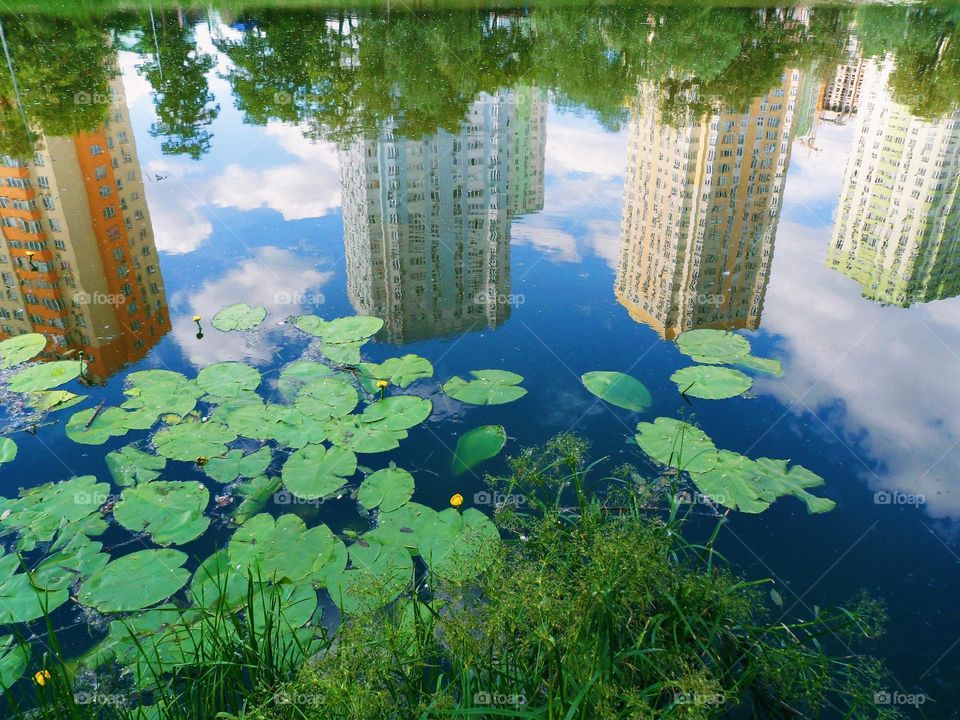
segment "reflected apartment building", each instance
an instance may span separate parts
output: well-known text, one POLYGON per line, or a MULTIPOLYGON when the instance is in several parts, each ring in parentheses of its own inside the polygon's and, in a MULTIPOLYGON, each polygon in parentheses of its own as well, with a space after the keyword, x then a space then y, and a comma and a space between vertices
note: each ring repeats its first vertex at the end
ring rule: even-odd
POLYGON ((827 259, 828 266, 858 282, 864 296, 877 302, 902 306, 960 295, 960 111, 934 120, 921 119, 893 99, 887 84, 894 62, 889 60, 868 65, 864 77, 861 103, 837 209, 833 236, 827 259))
POLYGON ((4 241, 0 247, 0 339, 29 332, 40 332, 49 338, 41 359, 76 357, 82 352, 87 362, 86 379, 100 383, 127 363, 141 359, 169 329, 166 299, 140 167, 120 76, 111 79, 108 120, 99 128, 70 137, 39 136, 33 159, 23 160, 6 157, 0 163, 0 229, 4 241))
POLYGON ((420 139, 398 137, 387 127, 376 138, 358 139, 339 153, 348 295, 356 312, 381 317, 385 324, 380 336, 392 343, 400 344, 500 325, 509 317, 511 223, 514 217, 542 209, 544 196, 544 156, 546 133, 546 96, 539 88, 522 87, 481 94, 470 106, 458 133, 442 131, 420 139))
POLYGON ((643 84, 631 106, 626 179, 621 222, 621 255, 615 283, 615 296, 635 320, 648 325, 668 340, 692 328, 757 328, 760 322, 794 130, 793 123, 804 80, 799 70, 786 69, 780 83, 763 96, 755 98, 744 112, 725 108, 679 126, 672 125, 659 109, 662 96, 651 82, 643 84))

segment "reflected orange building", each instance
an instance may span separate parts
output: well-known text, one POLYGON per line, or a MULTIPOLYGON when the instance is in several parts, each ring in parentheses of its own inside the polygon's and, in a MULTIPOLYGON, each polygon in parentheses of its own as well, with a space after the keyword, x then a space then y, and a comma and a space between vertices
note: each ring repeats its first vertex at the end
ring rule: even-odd
POLYGON ((661 113, 656 85, 645 82, 631 106, 627 169, 621 224, 621 256, 615 284, 615 296, 635 320, 653 327, 663 338, 672 339, 684 331, 696 328, 754 328, 759 327, 794 130, 793 124, 804 80, 799 70, 786 69, 779 85, 754 100, 745 112, 723 109, 675 128, 661 113))
POLYGON ((0 339, 29 332, 40 332, 50 339, 42 357, 52 359, 81 351, 88 360, 87 378, 98 383, 128 363, 142 358, 169 329, 166 299, 141 173, 121 79, 116 76, 110 83, 109 117, 102 127, 71 137, 40 136, 33 159, 0 158, 0 227, 4 241, 0 250, 0 339))

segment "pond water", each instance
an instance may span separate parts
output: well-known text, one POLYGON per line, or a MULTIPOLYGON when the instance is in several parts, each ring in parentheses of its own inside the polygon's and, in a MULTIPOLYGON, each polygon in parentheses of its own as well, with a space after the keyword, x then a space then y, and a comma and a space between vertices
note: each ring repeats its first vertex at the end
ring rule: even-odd
MULTIPOLYGON (((885 601, 892 620, 873 649, 892 669, 890 692, 924 693, 923 717, 954 717, 960 702, 960 535, 960 446, 960 14, 926 5, 725 9, 648 6, 396 12, 306 9, 154 10, 62 15, 40 2, 18 15, 0 13, 6 49, 0 83, 2 229, 0 339, 33 331, 57 337, 47 360, 73 349, 89 355, 86 377, 61 387, 89 397, 77 410, 121 403, 126 373, 164 368, 192 376, 211 363, 242 360, 261 371, 269 395, 284 365, 301 356, 310 339, 286 321, 292 316, 376 315, 384 326, 362 350, 366 361, 413 353, 432 361, 434 376, 409 390, 432 400, 434 412, 395 450, 359 458, 374 469, 395 461, 416 475, 415 501, 440 509, 456 491, 487 513, 481 475, 505 468, 503 457, 452 478, 449 460, 460 433, 482 424, 503 424, 509 437, 505 455, 568 430, 589 437, 596 455, 655 469, 630 441, 638 422, 663 416, 692 418, 720 447, 756 457, 788 458, 822 476, 836 509, 816 515, 788 496, 760 515, 734 512, 720 533, 720 548, 746 576, 775 578, 786 610, 801 615, 866 592, 885 601), (724 401, 684 398, 669 376, 692 361, 675 344, 680 333, 699 328, 731 329, 749 338, 754 354, 782 362, 782 376, 754 372, 750 393, 724 401), (462 405, 440 391, 445 380, 485 367, 522 374, 527 396, 503 406, 462 405), (580 375, 595 369, 628 372, 650 388, 652 408, 636 414, 602 402, 584 388, 580 375), (251 332, 219 332, 209 322, 220 308, 239 302, 267 308, 266 322, 251 332)), ((138 429, 100 445, 76 444, 64 432, 73 409, 50 414, 35 432, 26 432, 23 403, 7 393, 5 425, 19 452, 3 469, 2 493, 90 473, 110 483, 104 454, 134 442, 146 448, 151 433, 138 429)), ((310 524, 364 530, 352 500, 291 507, 271 502, 269 512, 295 511, 310 524)), ((195 561, 230 540, 225 508, 203 536, 178 547, 195 561)), ((70 603, 54 615, 77 653, 94 644, 80 610, 70 603)), ((154 545, 113 524, 100 539, 118 555, 154 545)), ((215 485, 192 463, 173 462, 164 477, 215 485)))

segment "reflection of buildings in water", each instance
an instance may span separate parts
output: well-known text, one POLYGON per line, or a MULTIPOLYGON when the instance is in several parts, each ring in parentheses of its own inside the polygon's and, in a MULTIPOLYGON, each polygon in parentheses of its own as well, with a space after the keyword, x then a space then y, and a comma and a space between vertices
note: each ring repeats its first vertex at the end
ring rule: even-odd
POLYGON ((86 354, 91 379, 104 379, 126 363, 142 358, 169 328, 165 294, 135 145, 121 79, 111 80, 112 99, 107 122, 99 128, 70 137, 40 137, 33 160, 22 161, 4 157, 0 163, 0 225, 5 241, 0 248, 0 338, 37 331, 50 338, 43 357, 57 358, 72 350, 86 354))
POLYGON ((649 325, 668 339, 694 327, 755 328, 759 326, 785 177, 790 158, 794 116, 803 81, 800 71, 786 70, 781 84, 754 100, 746 112, 723 110, 680 127, 672 127, 661 115, 656 85, 644 83, 633 105, 629 136, 628 165, 621 224, 622 247, 615 287, 616 296, 635 320, 649 325))
POLYGON ((879 64, 873 63, 866 69, 861 109, 855 125, 853 143, 845 171, 832 242, 828 252, 828 265, 861 284, 864 296, 877 301, 906 306, 960 294, 960 111, 933 121, 921 120, 893 100, 886 84, 892 68, 892 59, 879 64))
POLYGON ((860 105, 864 75, 867 65, 863 58, 858 37, 849 35, 845 62, 837 67, 832 76, 827 82, 823 104, 825 120, 839 124, 844 124, 849 116, 856 115, 860 105))
POLYGON ((535 88, 520 88, 481 95, 471 104, 459 134, 442 131, 422 139, 401 138, 384 129, 376 139, 358 139, 340 153, 345 248, 350 302, 358 313, 380 316, 385 322, 383 334, 391 342, 399 344, 484 327, 497 327, 509 316, 510 265, 508 259, 512 216, 543 209, 546 100, 544 92, 535 88))

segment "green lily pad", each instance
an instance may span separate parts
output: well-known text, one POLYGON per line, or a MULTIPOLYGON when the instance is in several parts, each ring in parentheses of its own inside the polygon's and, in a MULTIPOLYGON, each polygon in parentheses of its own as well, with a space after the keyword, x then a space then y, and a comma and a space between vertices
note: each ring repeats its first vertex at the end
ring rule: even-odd
POLYGON ((277 388, 283 400, 290 401, 295 397, 301 387, 314 381, 334 375, 337 371, 322 363, 310 360, 301 360, 289 364, 281 373, 277 383, 277 388))
POLYGON ((47 591, 67 590, 75 580, 87 578, 106 564, 110 558, 108 554, 102 551, 102 543, 93 541, 83 535, 77 535, 72 538, 61 548, 41 561, 33 570, 32 577, 34 585, 47 591))
POLYGON ((167 370, 155 369, 131 373, 126 379, 127 387, 124 391, 128 398, 121 406, 123 409, 133 411, 151 420, 147 427, 163 414, 174 414, 182 417, 195 408, 197 398, 204 393, 195 382, 186 378, 183 374, 167 370))
POLYGON ((209 609, 224 609, 235 610, 241 608, 247 600, 247 592, 249 585, 248 577, 231 567, 227 550, 220 550, 203 561, 194 573, 190 586, 189 595, 197 606, 209 609))
POLYGON ((77 598, 82 605, 95 608, 101 612, 125 612, 139 610, 158 603, 176 593, 189 579, 190 573, 182 567, 188 556, 178 550, 162 549, 138 551, 111 561, 85 581, 79 590, 77 598))
POLYGON ((751 370, 762 372, 779 377, 783 374, 782 365, 780 361, 775 359, 757 357, 752 355, 749 355, 736 361, 736 364, 751 370))
POLYGON ((376 453, 394 449, 399 446, 399 441, 407 436, 406 430, 390 430, 382 427, 376 422, 362 423, 357 416, 350 415, 343 418, 333 418, 325 423, 327 438, 332 443, 337 446, 356 453, 376 453))
POLYGON ((353 567, 339 571, 332 567, 324 576, 323 582, 333 601, 344 613, 353 614, 370 612, 382 607, 399 596, 411 581, 413 569, 412 558, 403 548, 382 546, 375 538, 359 540, 347 550, 353 567))
POLYGON ((713 469, 717 463, 717 448, 709 437, 698 428, 688 423, 671 418, 661 417, 651 423, 641 422, 637 426, 636 442, 644 452, 659 463, 690 472, 704 472, 713 469))
POLYGON ((508 371, 498 370, 477 370, 469 372, 475 379, 469 382, 458 376, 453 377, 443 385, 444 392, 451 397, 465 403, 490 405, 507 403, 523 397, 527 391, 518 384, 524 380, 522 376, 508 371))
POLYGON ((697 329, 682 333, 677 339, 677 344, 680 351, 700 363, 709 364, 732 364, 749 355, 751 347, 749 341, 744 337, 731 332, 713 329, 697 329))
POLYGON ((283 483, 288 490, 298 497, 306 499, 315 499, 326 496, 343 486, 348 478, 356 471, 357 463, 355 454, 348 450, 335 446, 328 449, 321 445, 310 444, 292 454, 283 465, 282 472, 283 483))
POLYGON ((255 369, 243 363, 230 361, 217 363, 204 368, 198 373, 196 381, 199 386, 210 395, 220 398, 233 398, 238 396, 242 393, 255 390, 259 386, 261 379, 260 373, 255 369))
POLYGON ((103 409, 89 408, 74 413, 65 425, 66 435, 75 442, 82 444, 96 445, 104 443, 112 437, 121 436, 125 434, 131 429, 127 422, 127 415, 134 415, 117 408, 109 408, 103 409))
POLYGON ((459 475, 471 469, 484 461, 493 457, 500 453, 506 442, 506 431, 501 425, 484 425, 472 429, 461 435, 458 439, 452 462, 452 470, 455 475, 459 475))
POLYGON ((47 413, 65 409, 84 401, 89 396, 83 395, 79 395, 68 391, 60 390, 51 390, 33 393, 29 393, 27 399, 27 404, 31 407, 40 412, 47 413))
POLYGON ((237 435, 226 426, 211 420, 207 422, 186 422, 159 430, 153 437, 153 441, 160 455, 174 460, 193 461, 200 457, 215 457, 223 455, 227 452, 226 444, 235 440, 237 435))
POLYGON ((305 416, 319 420, 323 420, 333 417, 342 417, 352 412, 359 402, 359 395, 355 387, 346 378, 334 376, 313 381, 301 388, 297 396, 295 404, 298 411, 305 416))
POLYGON ((270 437, 272 426, 281 421, 290 410, 288 406, 270 403, 265 403, 255 394, 250 397, 244 397, 234 398, 226 401, 215 409, 211 416, 212 420, 226 424, 229 428, 239 436, 266 441, 270 437))
POLYGON ((480 574, 492 560, 500 545, 500 537, 496 527, 486 515, 474 508, 469 508, 461 513, 449 508, 437 514, 434 520, 424 526, 419 544, 420 555, 432 573, 440 577, 456 582, 464 582, 480 574))
POLYGON ((760 469, 754 461, 738 453, 722 450, 718 453, 716 466, 706 472, 691 473, 691 477, 699 490, 717 503, 726 507, 749 513, 760 513, 767 509, 772 499, 768 497, 759 484, 760 469))
POLYGON ((333 551, 335 539, 329 528, 324 524, 307 530, 302 519, 292 514, 285 514, 276 519, 264 512, 251 518, 236 531, 228 546, 231 567, 242 574, 252 573, 254 580, 261 579, 279 581, 285 579, 294 582, 304 579, 315 570, 326 564, 333 551))
POLYGON ((623 373, 611 371, 594 371, 584 374, 581 378, 584 385, 589 391, 598 397, 612 404, 625 409, 637 412, 641 412, 647 409, 652 403, 652 399, 648 390, 642 383, 631 376, 623 373))
POLYGON ((356 365, 360 363, 361 357, 360 352, 364 341, 354 341, 356 342, 338 343, 332 343, 322 342, 320 346, 320 350, 323 355, 332 362, 344 365, 356 365))
MULTIPOLYGON (((6 518, 0 521, 0 535, 18 531, 21 535, 20 548, 26 550, 32 549, 37 542, 49 542, 63 526, 79 522, 98 512, 99 508, 108 498, 111 487, 106 483, 99 483, 95 476, 87 475, 56 483, 49 483, 24 491, 21 497, 9 503, 6 509, 10 511, 6 518)), ((89 525, 89 534, 98 534, 107 527, 101 522, 97 525, 89 525)))
POLYGON ((432 364, 426 359, 414 354, 408 354, 401 357, 391 358, 380 364, 370 363, 361 363, 359 367, 364 379, 364 386, 370 392, 377 391, 375 384, 377 380, 384 380, 401 388, 407 388, 413 381, 432 377, 434 370, 432 364))
POLYGON ((705 399, 724 399, 738 396, 749 390, 752 385, 752 381, 750 377, 735 369, 706 365, 699 365, 679 369, 671 376, 671 380, 677 385, 679 390, 685 395, 705 399))
POLYGON ((38 355, 45 347, 48 339, 40 333, 28 333, 0 341, 0 369, 5 369, 32 359, 38 355))
POLYGON ((163 546, 186 543, 199 537, 209 526, 210 520, 203 515, 210 498, 208 490, 200 482, 156 481, 125 489, 114 509, 114 516, 121 525, 131 531, 149 533, 156 544, 163 546))
POLYGON ((409 472, 403 469, 392 466, 377 471, 371 474, 362 482, 358 491, 357 498, 361 505, 368 510, 378 508, 383 512, 389 512, 395 510, 408 502, 412 496, 415 488, 414 478, 409 472))
POLYGON ((364 535, 365 538, 375 537, 382 545, 403 547, 414 554, 419 554, 419 547, 429 528, 435 522, 439 514, 431 508, 415 502, 409 502, 390 512, 381 510, 377 518, 377 527, 364 535))
POLYGON ((11 462, 16 458, 18 449, 16 442, 10 438, 6 437, 0 437, 0 464, 11 462))
POLYGON ((81 374, 82 366, 81 362, 76 360, 55 361, 29 366, 21 370, 12 376, 8 383, 9 389, 15 392, 34 392, 48 390, 75 379, 81 374))
POLYGON ((211 458, 204 467, 206 474, 220 483, 230 483, 238 477, 251 478, 259 476, 266 471, 272 460, 272 453, 269 447, 263 447, 254 452, 246 455, 239 449, 230 450, 223 458, 211 458))
POLYGON ((335 344, 342 344, 364 341, 378 332, 383 327, 383 320, 377 317, 369 316, 352 316, 326 321, 316 316, 300 316, 293 322, 298 328, 323 339, 324 343, 335 344))
POLYGON ((298 449, 310 444, 318 444, 327 439, 328 429, 325 423, 305 416, 294 407, 288 407, 279 417, 279 421, 268 427, 269 439, 273 439, 281 446, 298 449))
POLYGON ((12 635, 0 637, 0 696, 24 675, 31 656, 29 645, 25 643, 17 642, 12 635))
POLYGON ((54 611, 68 600, 69 594, 66 589, 46 590, 34 583, 27 572, 15 572, 20 566, 20 560, 16 555, 8 554, 0 558, 0 596, 0 623, 8 624, 32 621, 54 611))
POLYGON ((147 483, 157 478, 166 465, 167 459, 140 450, 132 446, 126 446, 117 451, 110 452, 104 457, 107 466, 116 483, 121 486, 130 486, 142 483, 147 483))
POLYGON ((432 407, 432 402, 428 399, 412 395, 397 395, 384 398, 368 405, 357 420, 361 423, 371 425, 381 431, 402 431, 417 426, 429 417, 432 407))
POLYGON ((244 499, 231 515, 236 524, 241 525, 261 511, 270 499, 279 489, 281 485, 281 479, 260 475, 240 484, 235 488, 236 494, 244 499))
POLYGON ((251 307, 244 303, 238 303, 223 308, 214 315, 211 322, 216 329, 223 331, 239 331, 250 330, 258 326, 266 317, 266 309, 262 306, 251 307))
POLYGON ((778 460, 766 458, 760 458, 755 460, 760 472, 760 484, 765 491, 778 497, 786 495, 792 495, 805 503, 809 512, 814 513, 820 513, 829 511, 835 508, 836 504, 833 500, 819 497, 807 492, 808 488, 817 487, 825 484, 824 479, 801 465, 795 465, 787 469, 787 460, 778 460))

